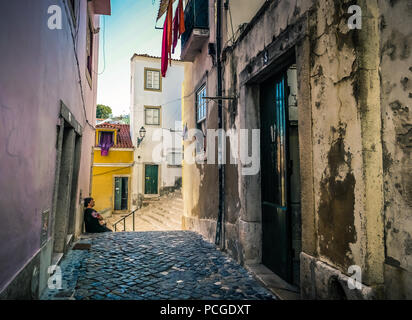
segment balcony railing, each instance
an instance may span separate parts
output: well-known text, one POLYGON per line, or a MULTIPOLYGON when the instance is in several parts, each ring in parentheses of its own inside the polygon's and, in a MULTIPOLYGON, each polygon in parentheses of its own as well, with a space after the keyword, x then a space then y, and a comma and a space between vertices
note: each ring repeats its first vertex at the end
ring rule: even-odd
POLYGON ((194 29, 209 29, 209 10, 208 6, 209 0, 190 0, 186 6, 185 11, 185 31, 182 35, 181 41, 182 49, 185 47, 194 29))

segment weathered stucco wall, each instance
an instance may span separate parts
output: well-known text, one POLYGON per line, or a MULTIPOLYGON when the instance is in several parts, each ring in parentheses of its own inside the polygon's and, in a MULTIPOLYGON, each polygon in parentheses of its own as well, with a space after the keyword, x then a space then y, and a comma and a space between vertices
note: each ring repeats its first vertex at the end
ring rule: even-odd
MULTIPOLYGON (((189 146, 195 142, 195 138, 189 138, 189 140, 184 141, 185 159, 183 167, 183 187, 184 209, 185 216, 183 222, 183 228, 197 231, 207 237, 210 241, 214 241, 217 217, 218 213, 218 171, 217 166, 197 163, 189 164, 187 160, 189 154, 195 154, 190 151, 194 149, 189 146)), ((216 67, 213 63, 212 57, 208 55, 208 41, 206 41, 192 64, 188 64, 185 70, 185 74, 183 98, 183 125, 187 125, 188 130, 196 128, 196 92, 202 84, 206 84, 206 91, 208 96, 216 96, 216 67)), ((217 120, 217 104, 213 101, 209 101, 207 105, 207 111, 206 128, 215 129, 218 127, 217 120)), ((214 21, 215 11, 214 0, 209 0, 209 42, 215 42, 215 30, 214 21)))
POLYGON ((379 0, 379 7, 381 11, 380 19, 381 53, 381 97, 384 181, 386 250, 385 271, 386 297, 396 299, 412 299, 412 162, 411 158, 412 138, 412 122, 410 116, 412 97, 412 1, 389 1, 379 0))
POLYGON ((318 238, 317 251, 322 259, 345 270, 352 264, 357 264, 364 268, 364 263, 361 252, 365 250, 364 244, 361 239, 365 236, 361 229, 363 205, 362 160, 362 146, 360 118, 358 112, 358 103, 355 97, 358 95, 355 75, 357 70, 354 32, 349 31, 346 22, 347 17, 344 13, 344 8, 340 8, 337 1, 322 1, 317 4, 316 13, 312 15, 310 32, 311 42, 311 99, 313 119, 313 151, 315 207, 318 238))
MULTIPOLYGON (((224 101, 226 129, 259 128, 259 83, 276 73, 287 53, 294 52, 298 71, 298 93, 302 218, 302 245, 301 282, 302 296, 312 298, 333 298, 345 291, 348 298, 361 299, 382 298, 384 283, 398 293, 399 287, 410 288, 410 256, 411 252, 410 193, 410 121, 408 104, 412 96, 410 45, 411 38, 410 17, 411 4, 406 1, 363 0, 356 3, 362 8, 362 30, 350 30, 348 8, 356 1, 344 0, 306 1, 274 1, 267 2, 235 41, 234 45, 228 40, 230 21, 229 12, 224 13, 224 41, 228 46, 224 51, 224 96, 236 97, 235 101, 224 101), (363 290, 347 290, 348 268, 353 265, 360 266, 362 273, 363 290), (392 263, 384 266, 385 250, 392 263)), ((261 262, 261 231, 260 174, 248 176, 241 175, 242 165, 236 166, 226 165, 225 232, 226 248, 232 256, 245 263, 261 262)), ((207 173, 194 168, 192 174, 190 188, 206 185, 207 173)), ((192 84, 197 82, 196 76, 209 58, 202 52, 194 63, 192 84)), ((188 215, 201 216, 213 208, 189 203, 188 215)), ((217 195, 217 169, 213 179, 207 188, 217 195)), ((193 111, 184 111, 188 121, 195 118, 193 111)), ((403 297, 408 295, 404 288, 403 297)))
MULTIPOLYGON (((224 96, 237 97, 234 101, 223 102, 226 111, 225 120, 225 129, 260 129, 260 117, 259 84, 246 83, 261 72, 266 72, 266 78, 270 72, 264 70, 267 66, 262 61, 263 52, 273 43, 279 40, 284 43, 284 54, 290 47, 290 42, 287 36, 283 36, 288 26, 293 25, 306 14, 311 5, 312 1, 271 1, 260 7, 256 15, 249 18, 249 24, 242 33, 238 33, 233 42, 228 39, 231 35, 231 31, 228 26, 227 35, 224 41, 227 45, 224 55, 224 96)), ((260 192, 261 182, 260 171, 254 175, 245 175, 241 172, 245 169, 240 162, 238 153, 237 158, 237 165, 226 165, 225 193, 226 217, 225 232, 226 248, 238 261, 248 263, 261 263, 262 253, 261 199, 260 192)), ((235 21, 244 18, 240 12, 244 9, 239 7, 233 9, 237 2, 230 2, 231 11, 225 10, 223 14, 226 25, 230 26, 230 14, 235 21)), ((249 154, 251 154, 251 148, 249 144, 249 154)))
MULTIPOLYGON (((0 161, 0 214, 2 222, 0 228, 0 291, 3 297, 29 297, 32 271, 41 259, 46 265, 40 276, 44 283, 51 252, 44 253, 40 247, 41 223, 41 213, 46 210, 51 210, 55 179, 57 123, 59 117, 61 100, 69 107, 75 117, 83 127, 82 153, 77 194, 77 200, 81 191, 83 198, 89 194, 91 150, 94 138, 93 130, 85 122, 86 115, 90 123, 95 123, 96 75, 92 75, 92 88, 88 83, 85 75, 86 69, 86 42, 87 0, 82 0, 76 42, 85 107, 84 111, 79 82, 79 74, 74 52, 74 45, 65 8, 63 1, 46 0, 41 2, 27 1, 1 2, 0 7, 3 17, 0 21, 0 27, 3 31, 0 40, 2 56, 0 63, 0 161), (46 26, 50 16, 47 12, 49 6, 58 4, 62 9, 62 30, 51 30, 46 26), (14 278, 13 287, 8 292, 3 291, 14 278), (17 276, 23 270, 22 282, 17 276)), ((94 38, 94 59, 93 70, 97 71, 98 34, 94 38)), ((82 218, 79 214, 76 220, 76 232, 80 233, 82 218)), ((49 237, 54 222, 51 211, 49 222, 49 237)), ((96 29, 99 24, 99 17, 93 18, 96 29)), ((78 202, 76 212, 80 213, 80 206, 78 202)), ((50 247, 51 239, 43 248, 50 247)))
POLYGON ((318 237, 318 253, 321 260, 337 268, 344 273, 348 273, 348 266, 355 265, 361 267, 364 283, 372 285, 383 284, 383 216, 382 171, 379 98, 380 91, 379 76, 379 58, 378 9, 376 1, 360 2, 363 12, 363 25, 361 30, 348 30, 348 8, 352 3, 348 1, 322 1, 317 3, 316 12, 312 17, 310 30, 311 44, 311 84, 313 123, 313 150, 315 207, 318 237))

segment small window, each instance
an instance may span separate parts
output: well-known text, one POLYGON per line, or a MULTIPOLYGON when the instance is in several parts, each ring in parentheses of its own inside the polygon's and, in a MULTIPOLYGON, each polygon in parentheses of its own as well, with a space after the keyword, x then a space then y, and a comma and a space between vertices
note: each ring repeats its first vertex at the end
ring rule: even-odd
POLYGON ((93 59, 92 61, 93 55, 93 38, 94 36, 93 31, 93 27, 89 18, 88 19, 88 23, 87 32, 86 43, 87 69, 89 73, 90 79, 92 76, 92 67, 93 59))
POLYGON ((99 131, 99 138, 98 136, 99 145, 98 145, 101 149, 101 155, 103 156, 107 156, 109 152, 109 149, 114 146, 115 142, 114 139, 114 132, 108 131, 99 131))
POLYGON ((167 156, 167 165, 170 166, 180 167, 182 162, 182 153, 180 152, 170 152, 167 156))
POLYGON ((148 125, 160 125, 160 108, 155 108, 145 107, 145 124, 148 125))
POLYGON ((114 132, 110 131, 99 131, 99 135, 98 139, 99 141, 99 146, 103 144, 106 140, 114 143, 114 132))
POLYGON ((145 68, 145 90, 161 91, 161 79, 160 70, 155 69, 151 69, 145 68))
POLYGON ((205 120, 207 115, 206 102, 206 100, 202 98, 206 97, 206 85, 204 85, 197 91, 196 96, 196 107, 197 123, 201 122, 205 120))
POLYGON ((206 83, 196 92, 196 129, 203 131, 203 141, 197 139, 196 146, 196 155, 205 160, 206 154, 206 141, 207 137, 206 136, 207 130, 206 126, 207 110, 206 100, 202 98, 206 97, 206 83))

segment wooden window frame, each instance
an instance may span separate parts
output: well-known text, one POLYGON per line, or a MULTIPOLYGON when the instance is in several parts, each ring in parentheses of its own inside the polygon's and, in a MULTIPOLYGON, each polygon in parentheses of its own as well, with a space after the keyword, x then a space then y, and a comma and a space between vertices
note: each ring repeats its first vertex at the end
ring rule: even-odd
POLYGON ((91 16, 89 12, 89 10, 87 14, 86 35, 86 77, 89 84, 90 88, 92 88, 93 70, 93 60, 94 38, 94 24, 91 16), (90 55, 88 55, 88 44, 87 39, 90 38, 90 55), (90 63, 89 60, 89 56, 90 58, 90 63))
POLYGON ((207 160, 207 112, 208 112, 206 103, 205 101, 204 117, 200 119, 198 119, 199 110, 198 105, 198 101, 199 93, 204 90, 205 90, 204 96, 207 96, 207 82, 202 82, 202 84, 198 86, 198 88, 195 92, 195 120, 196 128, 202 131, 203 133, 204 140, 203 141, 203 147, 201 151, 196 145, 196 150, 195 152, 197 161, 203 161, 207 160))
POLYGON ((150 68, 144 68, 144 90, 147 91, 162 92, 162 80, 161 71, 160 69, 150 68), (151 71, 158 72, 159 74, 159 89, 147 88, 147 71, 151 71))
POLYGON ((145 126, 147 126, 160 127, 162 123, 162 117, 161 106, 144 106, 144 120, 145 126), (148 124, 146 121, 146 110, 148 110, 149 109, 157 109, 159 113, 159 124, 148 124))
POLYGON ((99 147, 100 145, 100 141, 101 133, 104 132, 111 132, 113 135, 113 141, 115 146, 117 143, 117 130, 115 129, 98 129, 96 133, 96 146, 99 147))
POLYGON ((199 124, 206 120, 207 116, 207 106, 205 101, 203 102, 204 104, 204 115, 200 120, 199 117, 199 100, 198 102, 199 93, 201 93, 204 89, 205 93, 205 97, 207 94, 207 88, 206 83, 205 83, 201 85, 198 90, 196 90, 195 102, 196 112, 196 124, 199 124))
POLYGON ((166 159, 167 163, 167 167, 170 168, 181 168, 182 166, 183 156, 183 152, 181 151, 175 150, 171 150, 173 151, 168 152, 168 155, 173 155, 180 154, 181 156, 181 160, 180 164, 169 164, 168 159, 166 159))

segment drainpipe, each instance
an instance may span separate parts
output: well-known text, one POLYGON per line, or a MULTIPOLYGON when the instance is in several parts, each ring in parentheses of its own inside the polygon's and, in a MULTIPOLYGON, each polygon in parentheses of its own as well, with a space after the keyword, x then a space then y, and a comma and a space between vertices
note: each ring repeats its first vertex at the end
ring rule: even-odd
MULTIPOLYGON (((224 225, 224 210, 225 206, 224 191, 224 184, 225 170, 223 162, 224 162, 223 156, 225 153, 223 149, 225 136, 224 134, 219 140, 220 144, 218 148, 219 152, 218 154, 219 186, 219 196, 218 217, 216 231, 216 235, 215 244, 218 245, 222 242, 221 248, 224 249, 224 240, 222 241, 222 236, 224 225)), ((222 97, 222 71, 221 54, 222 48, 221 49, 222 42, 221 29, 221 16, 222 0, 216 0, 216 49, 217 71, 217 97, 222 97)), ((222 101, 220 98, 218 101, 218 127, 222 135, 223 123, 223 112, 222 101)))

